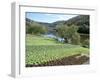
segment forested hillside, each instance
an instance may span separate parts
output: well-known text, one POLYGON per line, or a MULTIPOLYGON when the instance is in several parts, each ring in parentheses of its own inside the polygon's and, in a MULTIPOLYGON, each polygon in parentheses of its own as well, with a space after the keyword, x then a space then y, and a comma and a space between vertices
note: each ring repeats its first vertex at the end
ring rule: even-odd
POLYGON ((38 24, 42 25, 49 28, 47 29, 50 31, 52 31, 54 28, 55 30, 57 25, 62 25, 60 24, 65 25, 69 25, 67 26, 73 25, 73 24, 78 26, 78 32, 81 33, 89 34, 89 25, 90 27, 89 20, 89 15, 80 15, 78 16, 77 16, 66 21, 58 21, 51 23, 47 23, 34 21, 27 18, 26 19, 26 24, 27 28, 30 24, 38 24))

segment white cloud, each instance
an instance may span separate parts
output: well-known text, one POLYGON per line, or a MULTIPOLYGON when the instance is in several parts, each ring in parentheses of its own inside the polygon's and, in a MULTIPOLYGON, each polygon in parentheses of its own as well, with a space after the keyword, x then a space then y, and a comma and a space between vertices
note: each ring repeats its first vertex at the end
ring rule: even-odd
POLYGON ((61 15, 56 17, 60 20, 64 20, 68 17, 64 15, 61 15))
POLYGON ((58 20, 67 20, 73 17, 78 16, 76 15, 59 15, 57 16, 58 20))

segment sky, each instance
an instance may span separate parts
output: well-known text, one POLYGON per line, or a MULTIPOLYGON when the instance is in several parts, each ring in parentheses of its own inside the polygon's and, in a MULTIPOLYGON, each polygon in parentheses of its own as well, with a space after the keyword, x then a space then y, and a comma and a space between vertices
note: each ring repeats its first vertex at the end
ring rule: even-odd
POLYGON ((42 22, 50 23, 62 20, 67 20, 73 17, 77 16, 79 15, 75 15, 71 14, 72 15, 68 14, 58 14, 44 13, 37 13, 31 12, 27 12, 26 14, 26 18, 28 18, 35 21, 42 22))

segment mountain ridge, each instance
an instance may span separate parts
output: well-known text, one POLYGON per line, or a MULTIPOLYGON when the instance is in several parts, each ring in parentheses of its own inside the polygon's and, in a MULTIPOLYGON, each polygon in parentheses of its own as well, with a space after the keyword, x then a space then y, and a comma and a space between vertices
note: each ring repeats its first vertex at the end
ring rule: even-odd
POLYGON ((61 24, 70 26, 71 25, 75 25, 79 26, 78 31, 80 33, 84 33, 89 34, 90 31, 89 30, 90 26, 89 28, 90 24, 89 22, 90 18, 89 15, 80 15, 75 17, 68 19, 70 20, 62 20, 56 21, 52 23, 40 22, 26 18, 26 25, 28 25, 32 23, 34 23, 38 24, 43 25, 49 28, 50 31, 51 29, 51 31, 56 28, 56 26, 61 24))

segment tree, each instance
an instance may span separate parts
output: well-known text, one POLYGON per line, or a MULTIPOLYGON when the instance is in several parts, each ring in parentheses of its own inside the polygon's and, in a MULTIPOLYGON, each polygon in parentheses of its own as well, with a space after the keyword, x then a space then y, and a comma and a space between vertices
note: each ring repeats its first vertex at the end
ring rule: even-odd
POLYGON ((46 27, 41 25, 34 22, 35 23, 32 23, 28 25, 26 23, 26 32, 30 34, 42 34, 46 33, 47 30, 46 27))
POLYGON ((80 36, 78 32, 77 33, 78 27, 79 26, 72 25, 70 26, 64 25, 60 24, 62 25, 57 25, 56 29, 57 27, 57 35, 65 39, 65 43, 78 44, 80 43, 80 36))

